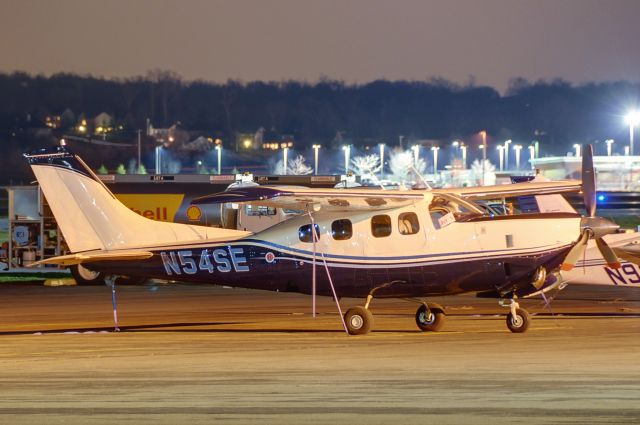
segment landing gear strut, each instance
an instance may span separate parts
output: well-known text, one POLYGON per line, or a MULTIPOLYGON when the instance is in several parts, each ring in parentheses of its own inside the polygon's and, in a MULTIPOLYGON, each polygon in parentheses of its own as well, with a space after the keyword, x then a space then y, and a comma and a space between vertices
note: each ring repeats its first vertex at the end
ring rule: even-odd
POLYGON ((501 305, 510 307, 510 311, 507 316, 506 321, 507 326, 511 332, 516 333, 521 333, 525 332, 528 328, 530 324, 531 320, 530 314, 525 309, 521 308, 515 299, 511 299, 509 303, 501 303, 501 305))

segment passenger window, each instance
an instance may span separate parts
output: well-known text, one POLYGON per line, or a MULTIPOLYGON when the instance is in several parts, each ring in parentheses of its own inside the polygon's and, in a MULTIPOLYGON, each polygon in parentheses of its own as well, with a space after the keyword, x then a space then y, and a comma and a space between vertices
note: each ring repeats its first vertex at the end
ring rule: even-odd
MULTIPOLYGON (((300 241, 310 243, 314 242, 313 241, 313 239, 311 231, 311 224, 309 224, 300 227, 298 232, 300 241)), ((316 237, 318 241, 320 238, 320 230, 319 226, 315 223, 316 237)))
POLYGON ((398 218, 398 227, 400 235, 412 235, 418 233, 420 228, 418 218, 416 214, 411 212, 400 214, 398 218))
POLYGON ((376 215, 371 218, 371 229, 373 237, 385 237, 391 235, 391 220, 390 216, 386 215, 376 215))
POLYGON ((352 224, 350 220, 346 219, 342 219, 333 221, 331 227, 332 235, 335 240, 347 240, 351 238, 352 234, 352 224))

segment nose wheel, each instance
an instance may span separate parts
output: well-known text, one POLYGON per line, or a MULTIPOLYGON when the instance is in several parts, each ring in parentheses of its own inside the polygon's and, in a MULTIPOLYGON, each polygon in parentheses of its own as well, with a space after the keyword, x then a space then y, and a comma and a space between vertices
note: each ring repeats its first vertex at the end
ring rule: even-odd
POLYGON ((526 331, 529 327, 531 322, 531 317, 527 310, 520 308, 519 304, 512 298, 509 303, 505 304, 501 303, 501 305, 510 307, 510 311, 507 316, 506 321, 507 326, 511 332, 516 333, 522 333, 526 331))

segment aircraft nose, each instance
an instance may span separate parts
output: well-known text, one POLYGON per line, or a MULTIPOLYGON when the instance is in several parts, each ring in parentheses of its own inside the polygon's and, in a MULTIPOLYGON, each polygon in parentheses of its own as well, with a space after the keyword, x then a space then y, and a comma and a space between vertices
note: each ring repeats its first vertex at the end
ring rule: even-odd
POLYGON ((583 217, 581 220, 581 229, 588 229, 593 233, 593 237, 599 238, 605 235, 617 233, 620 227, 620 226, 609 219, 601 217, 583 217))

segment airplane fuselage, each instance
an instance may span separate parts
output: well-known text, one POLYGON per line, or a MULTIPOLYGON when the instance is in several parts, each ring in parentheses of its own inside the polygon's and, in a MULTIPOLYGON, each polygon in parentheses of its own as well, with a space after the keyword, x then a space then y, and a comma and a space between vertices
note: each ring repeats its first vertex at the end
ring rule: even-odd
POLYGON ((339 297, 362 297, 372 293, 375 297, 418 297, 522 288, 530 283, 536 270, 541 266, 550 271, 557 268, 579 235, 580 217, 576 214, 568 213, 503 216, 442 217, 429 211, 430 194, 425 194, 425 199, 401 208, 357 213, 321 212, 312 214, 320 234, 314 249, 309 216, 303 214, 252 236, 215 243, 204 241, 148 248, 155 255, 151 258, 137 262, 101 262, 89 265, 95 270, 121 274, 200 283, 210 283, 266 290, 312 293, 314 258, 317 281, 317 295, 331 295, 327 268, 339 297))

